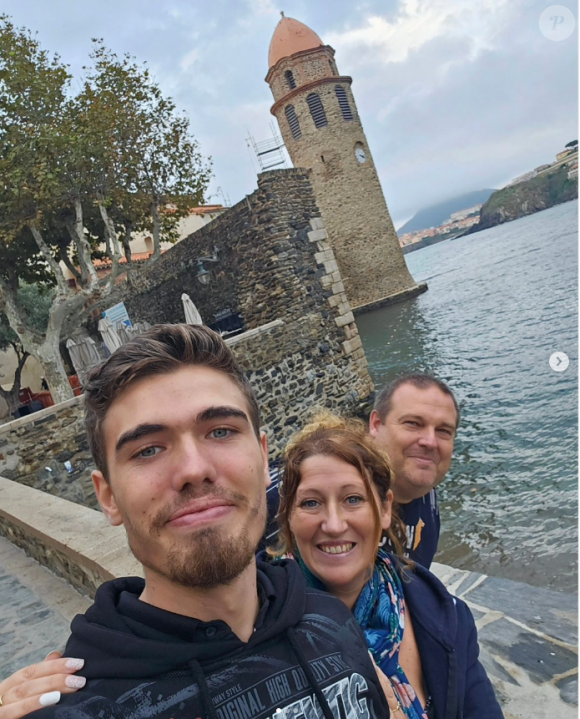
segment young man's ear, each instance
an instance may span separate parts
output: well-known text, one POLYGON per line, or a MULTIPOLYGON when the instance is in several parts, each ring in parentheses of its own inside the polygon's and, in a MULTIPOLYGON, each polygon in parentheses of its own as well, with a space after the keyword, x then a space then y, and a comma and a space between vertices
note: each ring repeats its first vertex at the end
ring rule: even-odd
POLYGON ((369 420, 369 434, 374 438, 376 437, 379 431, 381 425, 383 424, 379 413, 377 410, 372 410, 369 420))
POLYGON ((268 452, 268 445, 267 436, 264 431, 260 431, 260 436, 259 440, 261 448, 263 459, 264 471, 265 473, 266 487, 270 486, 271 480, 269 471, 268 452))
POLYGON ((102 509, 110 524, 114 526, 119 526, 124 524, 120 514, 110 486, 101 471, 94 470, 91 475, 97 499, 102 509))

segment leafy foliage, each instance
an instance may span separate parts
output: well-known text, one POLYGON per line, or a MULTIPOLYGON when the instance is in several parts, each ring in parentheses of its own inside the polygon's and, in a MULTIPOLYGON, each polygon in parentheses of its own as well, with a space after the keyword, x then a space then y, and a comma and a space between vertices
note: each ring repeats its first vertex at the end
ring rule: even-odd
POLYGON ((72 75, 57 55, 48 54, 28 30, 15 27, 7 16, 0 16, 0 300, 10 325, 26 349, 44 362, 48 380, 62 389, 63 399, 69 390, 61 359, 56 352, 64 320, 97 297, 103 298, 111 291, 118 273, 123 245, 127 261, 127 280, 132 281, 130 241, 135 232, 150 231, 154 237, 154 261, 158 258, 162 241, 175 241, 178 221, 201 203, 211 176, 210 161, 203 158, 190 131, 188 118, 177 113, 173 100, 166 98, 147 70, 128 55, 120 58, 97 39, 78 93, 73 93, 72 75), (44 329, 33 322, 19 294, 20 281, 54 288, 48 320, 44 329), (108 278, 98 278, 92 260, 110 256, 113 268, 108 278), (81 291, 69 286, 60 264, 66 264, 81 291))

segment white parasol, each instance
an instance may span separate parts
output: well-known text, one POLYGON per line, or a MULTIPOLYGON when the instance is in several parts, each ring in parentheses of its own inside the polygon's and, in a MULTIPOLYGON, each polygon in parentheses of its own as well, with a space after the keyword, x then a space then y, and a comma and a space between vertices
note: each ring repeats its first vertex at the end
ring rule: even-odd
POLYGON ((114 326, 106 316, 99 321, 98 328, 99 333, 100 333, 104 343, 108 350, 111 354, 120 347, 122 343, 116 332, 114 326))
POLYGON ((182 302, 184 307, 185 318, 186 324, 198 325, 202 325, 203 323, 201 316, 198 311, 195 305, 187 293, 183 293, 181 297, 182 302))

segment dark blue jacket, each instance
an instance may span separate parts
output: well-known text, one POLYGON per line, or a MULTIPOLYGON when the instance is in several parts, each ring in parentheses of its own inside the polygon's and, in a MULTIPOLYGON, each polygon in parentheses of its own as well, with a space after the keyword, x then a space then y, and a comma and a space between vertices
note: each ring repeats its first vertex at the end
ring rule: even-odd
POLYGON ((479 650, 474 619, 467 605, 461 600, 452 596, 433 574, 417 564, 415 570, 404 570, 402 575, 404 596, 412 618, 412 622, 419 651, 426 690, 431 697, 433 709, 431 714, 437 719, 502 719, 503 714, 496 699, 491 683, 478 659, 479 650))

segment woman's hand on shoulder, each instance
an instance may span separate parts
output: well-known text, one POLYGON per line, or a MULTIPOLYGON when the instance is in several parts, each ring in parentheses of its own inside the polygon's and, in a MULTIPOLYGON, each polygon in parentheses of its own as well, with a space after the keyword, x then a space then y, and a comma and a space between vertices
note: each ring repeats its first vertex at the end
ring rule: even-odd
POLYGON ((61 653, 56 651, 50 653, 42 662, 28 666, 16 672, 6 679, 0 682, 0 719, 18 719, 45 706, 50 706, 58 703, 62 694, 75 692, 86 684, 86 679, 79 676, 74 676, 75 672, 81 669, 84 664, 83 659, 62 658, 61 653))

